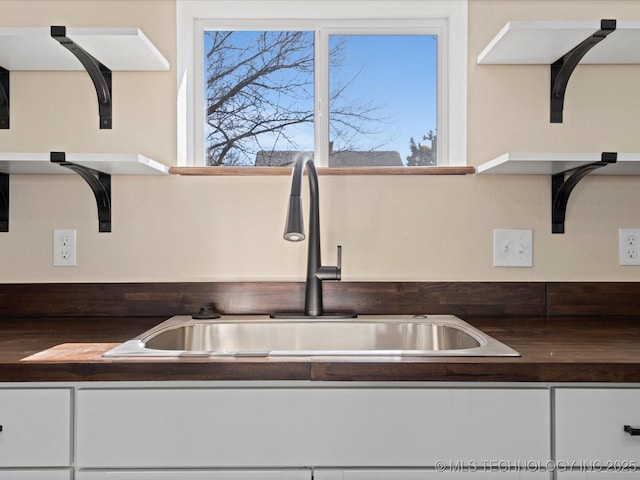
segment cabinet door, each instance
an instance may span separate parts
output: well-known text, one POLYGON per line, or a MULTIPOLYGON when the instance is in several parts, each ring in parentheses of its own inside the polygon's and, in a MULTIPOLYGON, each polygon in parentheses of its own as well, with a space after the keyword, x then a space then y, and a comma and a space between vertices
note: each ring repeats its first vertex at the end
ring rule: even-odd
POLYGON ((437 461, 463 461, 493 459, 522 459, 545 462, 550 455, 550 431, 549 392, 545 389, 436 389, 414 388, 310 388, 303 388, 117 389, 80 389, 77 396, 77 465, 82 468, 173 468, 320 467, 324 466, 411 467, 433 466, 437 461))
POLYGON ((0 424, 3 428, 0 432, 0 467, 58 467, 69 466, 71 461, 71 391, 67 389, 2 389, 0 393, 0 424))
POLYGON ((76 473, 76 480, 174 480, 178 479, 183 480, 312 480, 311 470, 307 469, 300 469, 298 470, 234 470, 202 471, 195 472, 174 470, 169 472, 157 471, 126 471, 80 472, 76 473))
POLYGON ((314 480, 495 480, 551 480, 551 473, 547 472, 524 472, 520 471, 498 472, 472 472, 468 471, 464 472, 440 472, 432 470, 367 470, 363 469, 343 470, 327 470, 319 469, 314 471, 314 480))
POLYGON ((0 470, 0 480, 71 480, 71 471, 67 469, 65 470, 54 470, 49 469, 45 470, 0 470))
POLYGON ((589 472, 585 471, 578 472, 577 470, 573 472, 559 472, 557 476, 557 480, 637 480, 640 476, 638 472, 613 472, 599 471, 601 472, 593 471, 589 472))
POLYGON ((611 468, 612 474, 626 464, 640 470, 640 436, 632 436, 624 431, 624 424, 640 428, 640 389, 610 389, 606 388, 574 389, 557 389, 555 402, 556 416, 556 458, 564 462, 584 462, 586 467, 594 466, 594 462, 599 462, 599 468, 611 468))

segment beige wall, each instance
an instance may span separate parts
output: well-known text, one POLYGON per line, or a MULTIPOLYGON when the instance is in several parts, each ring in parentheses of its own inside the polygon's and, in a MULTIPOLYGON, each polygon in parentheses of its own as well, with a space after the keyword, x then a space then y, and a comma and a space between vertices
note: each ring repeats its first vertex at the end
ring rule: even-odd
MULTIPOLYGON (((640 280, 640 268, 617 267, 617 227, 640 227, 640 178, 585 178, 570 197, 565 235, 550 234, 550 179, 543 176, 320 177, 324 263, 334 263, 336 243, 343 244, 344 280, 640 280), (534 268, 525 269, 492 268, 492 228, 532 228, 534 232, 534 268)), ((62 282, 288 280, 304 278, 306 244, 290 244, 281 239, 289 179, 285 177, 113 177, 113 233, 98 234, 95 202, 89 188, 76 176, 15 176, 11 177, 10 233, 0 233, 0 282, 62 282), (52 268, 52 228, 77 228, 78 267, 52 268)), ((506 21, 514 19, 640 19, 640 1, 530 1, 469 0, 468 142, 469 164, 477 165, 507 151, 640 151, 640 66, 579 66, 569 84, 563 125, 548 123, 548 66, 477 66, 474 59, 506 21)), ((11 130, 0 130, 0 151, 138 152, 171 166, 176 161, 175 3, 169 0, 109 1, 0 1, 0 26, 139 26, 172 64, 172 72, 114 73, 114 129, 98 131, 94 89, 84 73, 14 72, 11 78, 11 130)))

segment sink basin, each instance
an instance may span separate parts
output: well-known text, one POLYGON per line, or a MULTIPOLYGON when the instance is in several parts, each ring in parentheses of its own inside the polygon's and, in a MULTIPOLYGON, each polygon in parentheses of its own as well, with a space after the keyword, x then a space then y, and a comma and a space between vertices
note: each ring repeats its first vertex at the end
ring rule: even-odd
POLYGON ((344 320, 272 319, 267 316, 227 316, 213 320, 195 320, 188 316, 175 316, 133 339, 126 342, 104 354, 107 358, 130 357, 236 356, 519 356, 518 352, 452 315, 411 315, 392 316, 364 315, 353 319, 344 320))

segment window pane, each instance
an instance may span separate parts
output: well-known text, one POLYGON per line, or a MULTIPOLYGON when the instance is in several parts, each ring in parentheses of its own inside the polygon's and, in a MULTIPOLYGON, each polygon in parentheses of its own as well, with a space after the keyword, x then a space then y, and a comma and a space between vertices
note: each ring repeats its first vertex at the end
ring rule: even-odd
POLYGON ((292 163, 295 153, 302 151, 313 151, 314 131, 313 119, 314 115, 314 57, 313 32, 287 31, 205 31, 204 37, 205 87, 205 161, 207 165, 243 166, 264 165, 286 165, 292 163))
POLYGON ((433 35, 330 35, 330 147, 329 166, 398 166, 435 165, 437 161, 436 133, 437 125, 437 37, 433 35))

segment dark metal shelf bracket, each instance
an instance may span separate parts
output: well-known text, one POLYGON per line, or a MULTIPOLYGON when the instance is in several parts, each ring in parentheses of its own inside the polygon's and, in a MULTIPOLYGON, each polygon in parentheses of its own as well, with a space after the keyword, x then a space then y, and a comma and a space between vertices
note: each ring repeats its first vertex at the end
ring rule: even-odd
POLYGON ((1 67, 0 68, 0 129, 9 129, 9 117, 10 95, 10 75, 9 71, 1 67))
POLYGON ((4 173, 0 173, 0 232, 8 232, 9 220, 9 174, 4 173))
POLYGON ((552 175, 552 233, 564 233, 566 210, 569 197, 572 191, 582 178, 594 170, 600 168, 617 161, 617 152, 603 152, 601 155, 601 161, 589 164, 564 172, 552 175), (569 174, 569 177, 565 179, 565 174, 569 174))
POLYGON ((634 427, 628 425, 624 425, 623 428, 624 432, 625 432, 632 436, 640 436, 640 428, 634 427))
POLYGON ((575 68, 588 51, 605 38, 616 29, 616 19, 602 19, 600 29, 553 63, 550 68, 551 76, 550 117, 550 123, 562 123, 563 119, 563 114, 564 100, 567 86, 569 79, 575 68))
POLYGON ((66 161, 66 156, 65 152, 50 152, 50 161, 70 169, 82 177, 90 187, 95 196, 98 210, 99 232, 111 232, 111 175, 80 165, 66 161))
POLYGON ((51 26, 51 36, 72 53, 81 63, 89 75, 94 85, 96 91, 98 102, 100 121, 100 129, 112 129, 112 87, 111 70, 105 66, 74 42, 66 36, 66 27, 62 26, 51 26))

